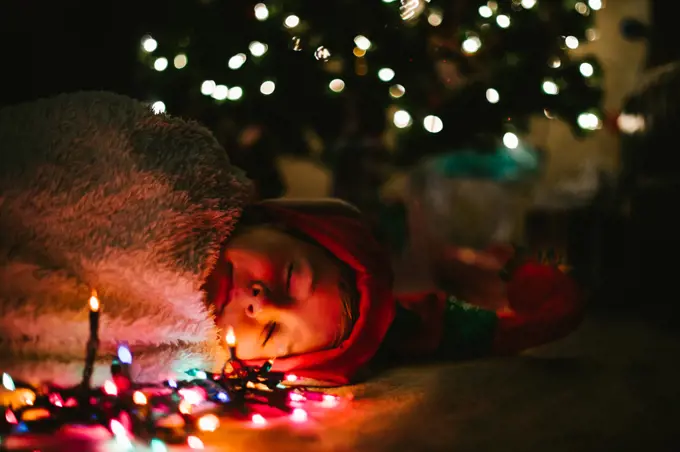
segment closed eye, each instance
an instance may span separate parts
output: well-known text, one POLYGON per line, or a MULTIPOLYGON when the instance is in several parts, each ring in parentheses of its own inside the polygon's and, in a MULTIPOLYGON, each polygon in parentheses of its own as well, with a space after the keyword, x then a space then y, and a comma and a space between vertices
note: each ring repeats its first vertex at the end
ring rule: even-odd
POLYGON ((290 292, 291 286, 291 282, 293 274, 294 267, 292 263, 288 265, 286 275, 286 290, 289 294, 290 292))

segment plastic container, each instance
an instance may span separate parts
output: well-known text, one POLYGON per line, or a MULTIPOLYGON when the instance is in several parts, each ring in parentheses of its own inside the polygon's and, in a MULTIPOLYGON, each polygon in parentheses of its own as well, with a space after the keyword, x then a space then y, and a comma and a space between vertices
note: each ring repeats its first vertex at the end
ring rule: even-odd
POLYGON ((409 252, 411 263, 429 268, 441 259, 446 259, 447 250, 455 248, 469 248, 482 251, 493 245, 514 244, 522 241, 524 219, 532 200, 532 193, 540 171, 540 157, 535 150, 525 147, 510 150, 504 147, 490 153, 464 150, 426 159, 410 174, 406 197, 410 248, 409 252))

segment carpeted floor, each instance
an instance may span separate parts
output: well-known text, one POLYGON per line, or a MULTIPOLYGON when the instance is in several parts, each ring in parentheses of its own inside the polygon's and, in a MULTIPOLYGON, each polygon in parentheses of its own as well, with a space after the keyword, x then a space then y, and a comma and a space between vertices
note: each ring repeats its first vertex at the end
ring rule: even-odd
POLYGON ((213 438, 205 439, 216 450, 243 451, 373 451, 552 451, 676 451, 680 444, 680 368, 676 363, 680 353, 680 338, 647 326, 635 320, 605 320, 589 319, 577 334, 561 342, 519 357, 393 370, 365 384, 341 390, 354 394, 354 400, 346 407, 340 407, 303 426, 280 425, 265 429, 247 430, 226 426, 213 438))

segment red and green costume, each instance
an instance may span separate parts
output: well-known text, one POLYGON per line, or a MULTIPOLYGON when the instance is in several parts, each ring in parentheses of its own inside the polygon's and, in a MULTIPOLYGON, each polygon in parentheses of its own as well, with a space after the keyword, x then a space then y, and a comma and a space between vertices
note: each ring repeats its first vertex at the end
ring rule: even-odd
POLYGON ((429 293, 396 298, 392 291, 392 274, 389 256, 357 213, 344 204, 337 203, 337 208, 320 209, 309 203, 287 202, 269 202, 262 205, 273 219, 309 237, 354 269, 360 294, 359 317, 349 337, 336 348, 275 360, 275 370, 294 372, 303 378, 337 384, 348 384, 379 355, 388 352, 392 362, 394 358, 411 359, 415 356, 437 358, 461 358, 514 353, 564 337, 577 327, 582 317, 581 298, 574 281, 556 267, 528 260, 515 268, 508 277, 507 288, 509 310, 494 312, 472 306, 445 294, 429 293))

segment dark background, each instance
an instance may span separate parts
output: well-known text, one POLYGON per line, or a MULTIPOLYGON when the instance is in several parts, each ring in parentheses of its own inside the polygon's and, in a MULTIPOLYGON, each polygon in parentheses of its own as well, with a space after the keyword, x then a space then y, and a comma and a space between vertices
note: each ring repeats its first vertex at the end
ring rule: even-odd
MULTIPOLYGON (((106 89, 136 96, 131 74, 136 64, 136 54, 139 39, 145 32, 138 24, 163 20, 164 11, 173 3, 154 0, 101 0, 95 1, 73 0, 46 1, 42 0, 6 0, 0 3, 0 64, 3 80, 0 90, 0 104, 9 104, 66 91, 82 89, 106 89)), ((668 0, 652 0, 652 21, 654 28, 648 55, 649 64, 653 66, 680 58, 680 46, 676 45, 677 39, 677 15, 680 5, 668 0)))
POLYGON ((138 23, 146 17, 163 15, 159 2, 149 1, 137 2, 130 0, 104 1, 63 0, 51 2, 37 0, 11 1, 0 2, 0 21, 3 82, 0 94, 0 103, 5 104, 19 102, 62 92, 84 89, 106 89, 132 95, 136 94, 131 80, 140 36, 138 23))
MULTIPOLYGON (((56 1, 34 0, 5 0, 0 3, 0 66, 3 72, 0 87, 0 105, 12 104, 62 92, 86 89, 110 90, 133 96, 143 96, 135 88, 133 77, 140 37, 146 32, 139 24, 163 20, 164 11, 173 3, 154 0, 137 1, 129 0, 62 0, 56 1)), ((664 323, 675 324, 674 315, 658 314, 655 307, 663 305, 678 313, 676 257, 680 250, 673 205, 677 205, 680 189, 676 187, 661 192, 641 193, 633 200, 635 212, 633 221, 605 223, 600 231, 602 260, 596 273, 602 280, 600 285, 606 288, 607 305, 618 307, 624 304, 633 310, 659 317, 664 323)), ((654 67, 680 58, 680 47, 677 43, 677 20, 680 4, 667 0, 652 0, 651 16, 653 25, 648 52, 648 67, 654 67)), ((591 232, 579 230, 578 225, 584 223, 576 219, 572 237, 584 237, 591 232)))

